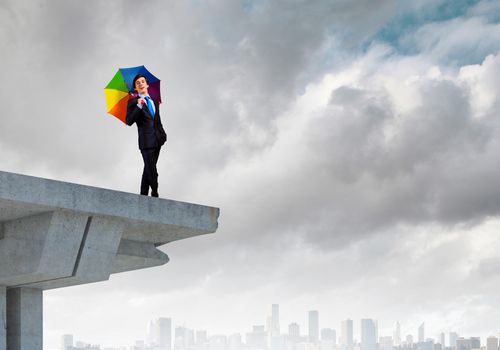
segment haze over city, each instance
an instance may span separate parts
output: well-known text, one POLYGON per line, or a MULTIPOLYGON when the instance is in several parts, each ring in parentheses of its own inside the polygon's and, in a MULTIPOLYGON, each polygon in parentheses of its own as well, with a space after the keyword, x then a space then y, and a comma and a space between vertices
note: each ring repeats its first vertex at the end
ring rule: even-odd
POLYGON ((287 334, 289 323, 296 322, 305 336, 309 310, 319 310, 321 328, 336 329, 338 339, 342 320, 352 319, 357 333, 362 319, 377 320, 379 335, 392 336, 396 321, 401 324, 403 338, 425 324, 426 334, 438 343, 440 333, 479 338, 485 347, 487 337, 500 333, 500 118, 500 2, 496 0, 365 0, 357 1, 223 0, 149 1, 0 0, 0 45, 1 78, 0 170, 138 194, 143 167, 135 126, 129 127, 107 113, 104 88, 119 68, 144 65, 162 81, 161 118, 169 138, 158 159, 159 197, 221 208, 217 232, 160 246, 171 260, 164 266, 112 275, 109 281, 44 291, 43 306, 44 350, 60 350, 62 334, 73 334, 77 339, 106 347, 129 346, 144 338, 149 321, 164 317, 191 329, 206 330, 209 335, 241 333, 243 342, 254 325, 264 325, 270 304, 279 303, 281 334, 287 334))
MULTIPOLYGON (((379 325, 376 319, 360 319, 359 327, 354 326, 356 322, 350 319, 342 320, 339 329, 323 327, 320 321, 320 314, 318 310, 309 310, 307 324, 304 328, 295 322, 290 322, 286 328, 282 326, 283 322, 280 318, 280 308, 278 304, 272 304, 265 320, 265 324, 252 326, 245 334, 235 333, 229 335, 219 334, 214 335, 208 334, 206 330, 196 330, 181 324, 174 326, 171 318, 163 317, 150 321, 147 328, 144 339, 136 340, 134 344, 129 346, 109 347, 102 350, 247 350, 395 350, 399 349, 406 350, 499 350, 499 340, 497 336, 491 335, 481 343, 481 337, 469 337, 459 336, 457 332, 449 332, 447 336, 442 330, 436 338, 428 337, 429 330, 425 328, 425 323, 420 324, 416 333, 403 334, 400 322, 395 322, 391 336, 379 334, 379 325)), ((101 350, 99 345, 75 340, 73 334, 66 334, 61 337, 61 350, 101 350)))

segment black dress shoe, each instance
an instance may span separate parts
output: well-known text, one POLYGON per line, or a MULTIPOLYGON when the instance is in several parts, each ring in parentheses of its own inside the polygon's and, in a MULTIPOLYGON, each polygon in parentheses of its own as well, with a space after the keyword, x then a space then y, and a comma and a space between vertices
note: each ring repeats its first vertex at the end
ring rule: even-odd
POLYGON ((151 195, 153 197, 159 197, 159 196, 158 192, 152 192, 151 195))

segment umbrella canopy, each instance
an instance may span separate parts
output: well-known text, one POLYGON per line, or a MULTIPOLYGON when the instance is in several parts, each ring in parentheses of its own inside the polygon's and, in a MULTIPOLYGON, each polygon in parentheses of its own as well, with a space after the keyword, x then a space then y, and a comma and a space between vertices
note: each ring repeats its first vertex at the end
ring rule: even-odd
POLYGON ((136 66, 138 67, 120 68, 105 88, 106 101, 108 113, 116 117, 123 122, 126 123, 126 113, 129 99, 134 97, 136 94, 133 84, 133 78, 138 74, 142 74, 147 78, 149 87, 148 92, 152 99, 161 104, 160 85, 160 80, 151 73, 143 66, 136 66))

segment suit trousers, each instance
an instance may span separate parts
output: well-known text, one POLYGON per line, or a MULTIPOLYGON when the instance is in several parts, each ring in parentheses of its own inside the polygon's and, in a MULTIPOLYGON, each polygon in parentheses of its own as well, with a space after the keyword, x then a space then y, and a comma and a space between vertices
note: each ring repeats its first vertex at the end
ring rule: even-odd
POLYGON ((142 176, 141 185, 141 189, 140 193, 147 196, 149 192, 149 188, 151 188, 152 195, 158 195, 158 181, 157 162, 159 157, 160 151, 160 147, 156 148, 152 148, 142 149, 141 152, 143 158, 144 164, 144 168, 142 176))

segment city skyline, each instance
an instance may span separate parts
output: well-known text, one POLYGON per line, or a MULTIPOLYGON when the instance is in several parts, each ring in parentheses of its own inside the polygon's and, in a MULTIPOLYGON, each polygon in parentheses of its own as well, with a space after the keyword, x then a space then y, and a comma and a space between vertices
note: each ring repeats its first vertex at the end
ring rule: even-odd
MULTIPOLYGON (((383 334, 378 331, 378 321, 374 319, 364 318, 357 320, 358 328, 355 321, 349 318, 342 320, 338 327, 329 324, 324 326, 320 324, 320 310, 307 310, 308 324, 302 325, 293 320, 284 322, 287 326, 282 331, 279 325, 283 323, 279 318, 280 310, 279 304, 272 304, 268 315, 263 317, 263 324, 250 325, 245 333, 216 333, 212 334, 205 329, 195 329, 182 322, 176 323, 169 317, 162 317, 149 321, 144 339, 137 339, 136 343, 142 343, 146 346, 157 345, 159 350, 182 350, 196 348, 195 344, 206 343, 213 337, 225 337, 227 341, 231 337, 238 336, 241 341, 242 346, 250 347, 249 343, 261 344, 265 343, 268 350, 284 350, 280 345, 273 345, 273 338, 285 336, 292 342, 318 344, 325 341, 331 342, 336 349, 347 350, 390 350, 394 347, 408 349, 413 345, 431 342, 443 346, 440 350, 447 348, 455 348, 459 350, 457 341, 473 342, 461 350, 479 349, 489 343, 491 348, 484 350, 492 350, 494 339, 496 339, 498 349, 498 341, 500 334, 500 327, 496 335, 492 334, 483 339, 472 335, 460 335, 454 331, 445 332, 436 330, 425 330, 425 321, 412 333, 404 334, 404 340, 398 344, 396 333, 401 332, 401 325, 399 321, 394 322, 392 334, 383 334), (425 336, 426 332, 437 336, 425 336)), ((73 340, 73 334, 62 336, 61 344, 67 344, 68 336, 73 340)), ((80 340, 80 344, 97 345, 80 340)), ((61 350, 66 350, 63 345, 61 350)), ((254 348, 260 348, 254 344, 254 348)), ((434 348, 424 348, 430 350, 434 348)))

